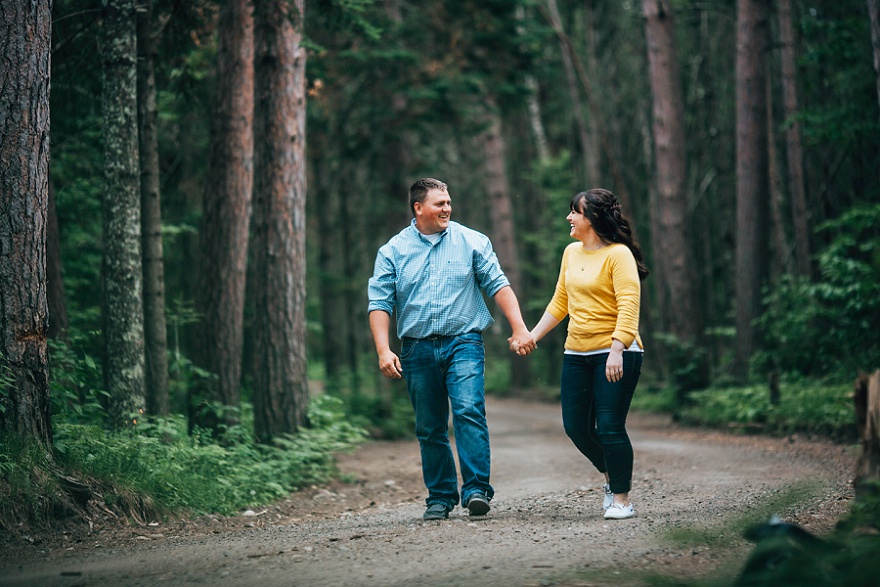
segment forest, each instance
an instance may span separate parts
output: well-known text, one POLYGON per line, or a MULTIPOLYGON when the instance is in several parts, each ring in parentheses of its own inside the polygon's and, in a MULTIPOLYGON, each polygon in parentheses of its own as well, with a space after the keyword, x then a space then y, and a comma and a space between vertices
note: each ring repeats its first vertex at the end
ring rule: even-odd
MULTIPOLYGON (((291 478, 223 507, 163 494, 166 505, 208 510, 277 497, 322 467, 322 455, 369 432, 383 437, 412 434, 406 392, 380 376, 368 323, 366 291, 377 249, 411 220, 406 190, 419 177, 435 177, 449 184, 455 219, 490 236, 531 328, 552 296, 562 251, 570 241, 566 218, 571 195, 594 186, 614 191, 631 219, 651 273, 643 284, 640 329, 647 350, 641 388, 645 401, 682 414, 713 392, 729 397, 738 388, 775 404, 793 389, 831 388, 842 425, 825 427, 832 411, 819 406, 815 429, 852 430, 852 381, 880 366, 880 20, 877 0, 620 0, 453 0, 418 2, 395 0, 4 0, 0 108, 0 426, 5 450, 0 459, 8 499, 17 489, 10 472, 22 466, 11 449, 33 441, 65 468, 106 433, 224 446, 247 445, 247 456, 300 447, 291 478)), ((497 321, 486 333, 488 393, 554 398, 565 331, 560 327, 526 360, 508 352, 506 324, 490 304, 497 321)), ((38 499, 29 515, 51 517, 38 499)), ((2 526, 24 514, 4 512, 2 526)), ((107 470, 133 464, 121 456, 107 470)))

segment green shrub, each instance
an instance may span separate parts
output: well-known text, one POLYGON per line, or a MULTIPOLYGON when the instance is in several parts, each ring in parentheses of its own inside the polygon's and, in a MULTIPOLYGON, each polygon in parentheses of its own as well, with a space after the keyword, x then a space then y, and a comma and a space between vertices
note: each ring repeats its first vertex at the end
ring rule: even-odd
POLYGON ((803 277, 787 276, 765 293, 766 311, 758 321, 765 337, 765 350, 755 358, 759 371, 777 370, 811 376, 853 377, 859 369, 868 371, 880 366, 880 314, 877 310, 877 301, 880 297, 880 232, 876 228, 880 223, 880 204, 854 208, 835 220, 824 223, 818 230, 833 234, 832 242, 817 256, 821 279, 814 283, 803 277))
POLYGON ((780 384, 780 404, 774 405, 770 403, 769 389, 765 386, 753 386, 737 388, 712 388, 691 394, 693 404, 679 409, 677 413, 682 422, 691 424, 725 428, 732 424, 740 424, 746 429, 753 423, 769 434, 786 434, 796 432, 809 432, 835 438, 853 438, 855 434, 855 415, 852 399, 852 385, 823 385, 801 381, 793 381, 780 384))
POLYGON ((242 441, 222 446, 215 444, 207 431, 195 430, 193 435, 187 435, 185 418, 176 416, 140 424, 133 430, 109 432, 97 426, 63 423, 57 427, 55 445, 58 461, 64 469, 82 477, 92 479, 107 489, 104 495, 105 501, 132 493, 151 501, 160 510, 187 510, 197 513, 231 514, 245 508, 267 503, 309 484, 327 481, 335 472, 333 453, 352 448, 363 439, 365 432, 345 421, 339 400, 324 395, 313 401, 308 411, 313 426, 294 435, 277 439, 272 446, 256 443, 252 435, 239 430, 232 431, 224 440, 240 437, 242 441))

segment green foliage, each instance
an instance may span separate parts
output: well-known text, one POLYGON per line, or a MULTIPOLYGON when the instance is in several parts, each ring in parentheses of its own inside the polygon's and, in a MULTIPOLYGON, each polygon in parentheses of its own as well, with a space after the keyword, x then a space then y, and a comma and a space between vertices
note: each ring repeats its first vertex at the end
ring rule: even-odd
POLYGON ((5 360, 2 352, 0 352, 0 414, 5 413, 9 399, 9 390, 14 384, 14 378, 11 369, 5 360))
POLYGON ((670 367, 670 377, 671 383, 680 394, 705 387, 708 384, 706 370, 707 353, 706 348, 691 341, 683 341, 674 335, 667 333, 655 333, 654 338, 657 343, 662 344, 666 353, 666 359, 670 367))
POLYGON ((352 393, 345 397, 345 410, 353 425, 368 431, 371 437, 385 439, 414 439, 415 423, 415 417, 408 395, 404 394, 384 395, 372 395, 361 393, 352 393))
POLYGON ((107 394, 103 389, 101 374, 98 364, 90 355, 83 351, 82 335, 77 329, 70 329, 68 341, 49 339, 50 394, 52 403, 53 422, 85 423, 103 422, 107 416, 100 399, 107 394))
POLYGON ((880 297, 880 235, 876 228, 880 223, 880 203, 856 207, 834 220, 824 223, 818 229, 832 235, 831 243, 817 256, 821 279, 814 283, 803 277, 788 276, 765 294, 765 302, 767 309, 758 322, 765 334, 768 349, 756 357, 757 370, 765 372, 773 369, 813 376, 851 377, 859 370, 872 370, 880 365, 880 314, 877 310, 877 301, 880 297))
POLYGON ((853 10, 842 1, 834 6, 824 6, 822 10, 809 10, 800 21, 803 49, 798 63, 803 73, 798 77, 805 82, 804 94, 808 101, 799 117, 808 147, 831 143, 838 145, 852 145, 877 134, 877 116, 866 115, 868 111, 876 113, 875 73, 871 67, 871 44, 864 41, 870 38, 869 20, 861 10, 853 10))
POLYGON ((812 382, 795 380, 780 383, 780 405, 771 404, 768 386, 754 386, 735 388, 711 388, 691 393, 689 405, 682 407, 676 405, 674 393, 672 389, 644 398, 637 392, 633 402, 633 409, 661 408, 675 413, 681 422, 692 425, 749 430, 757 429, 770 434, 788 434, 798 432, 814 433, 831 437, 852 439, 855 434, 855 424, 851 384, 823 385, 812 382))
POLYGON ((43 522, 54 516, 58 516, 64 506, 57 499, 60 493, 56 476, 52 473, 53 467, 52 459, 46 448, 32 439, 19 435, 0 432, 0 514, 0 528, 10 529, 15 525, 22 522, 43 522))
POLYGON ((274 445, 262 445, 255 441, 245 422, 242 429, 229 432, 224 438, 238 440, 223 446, 213 443, 210 431, 196 429, 191 436, 186 433, 186 421, 180 415, 140 423, 132 430, 109 432, 96 426, 64 423, 56 427, 55 446, 58 460, 62 467, 83 477, 95 479, 103 486, 112 488, 105 493, 105 500, 130 492, 148 497, 161 510, 189 510, 195 513, 231 514, 245 508, 273 501, 308 484, 328 481, 334 472, 333 453, 351 448, 361 441, 365 433, 344 419, 340 400, 323 395, 311 403, 308 415, 313 426, 295 435, 277 439, 274 445))

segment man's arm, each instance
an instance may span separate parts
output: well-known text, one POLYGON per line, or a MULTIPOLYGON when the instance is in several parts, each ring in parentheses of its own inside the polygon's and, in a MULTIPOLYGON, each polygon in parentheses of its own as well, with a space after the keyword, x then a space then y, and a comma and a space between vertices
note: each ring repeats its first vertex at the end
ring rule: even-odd
POLYGON ((536 346, 536 344, 523 320, 517 298, 511 286, 505 286, 494 294, 494 299, 509 323, 513 332, 510 340, 518 341, 519 354, 529 354, 536 346))
POLYGON ((383 375, 390 379, 400 379, 403 373, 401 364, 399 358, 390 348, 389 336, 390 322, 390 316, 387 312, 380 310, 374 310, 369 313, 369 320, 370 326, 379 361, 379 368, 383 375))

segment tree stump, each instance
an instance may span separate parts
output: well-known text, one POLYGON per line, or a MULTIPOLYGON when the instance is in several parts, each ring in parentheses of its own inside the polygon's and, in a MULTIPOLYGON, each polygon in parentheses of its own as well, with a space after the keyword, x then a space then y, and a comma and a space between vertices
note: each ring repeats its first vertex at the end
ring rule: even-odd
POLYGON ((871 374, 860 373, 856 381, 854 395, 855 407, 859 437, 862 443, 863 450, 857 465, 854 484, 857 495, 874 494, 880 492, 880 368, 871 374))

